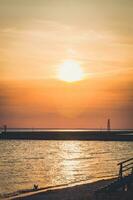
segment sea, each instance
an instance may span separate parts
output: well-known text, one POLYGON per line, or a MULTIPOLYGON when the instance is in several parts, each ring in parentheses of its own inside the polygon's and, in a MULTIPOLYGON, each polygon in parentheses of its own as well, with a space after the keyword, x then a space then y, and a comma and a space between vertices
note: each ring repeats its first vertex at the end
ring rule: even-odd
POLYGON ((133 157, 133 142, 105 141, 64 141, 25 140, 0 140, 0 199, 7 197, 12 197, 19 194, 32 191, 34 184, 38 185, 39 189, 54 189, 58 187, 67 187, 78 184, 89 183, 103 179, 113 178, 119 175, 119 167, 117 164, 122 161, 133 157))

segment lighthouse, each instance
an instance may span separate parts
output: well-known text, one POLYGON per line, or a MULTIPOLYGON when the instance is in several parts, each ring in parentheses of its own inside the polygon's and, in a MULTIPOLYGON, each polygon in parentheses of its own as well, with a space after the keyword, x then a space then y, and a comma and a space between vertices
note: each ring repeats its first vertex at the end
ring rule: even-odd
POLYGON ((110 131, 111 129, 110 119, 108 119, 107 124, 107 131, 110 131))

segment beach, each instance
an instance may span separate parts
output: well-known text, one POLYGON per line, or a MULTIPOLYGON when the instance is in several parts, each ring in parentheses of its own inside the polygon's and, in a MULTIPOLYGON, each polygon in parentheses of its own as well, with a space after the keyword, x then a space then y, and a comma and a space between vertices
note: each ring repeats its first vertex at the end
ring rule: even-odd
POLYGON ((109 184, 115 180, 116 179, 108 179, 106 180, 102 180, 91 183, 74 186, 66 188, 58 188, 53 190, 49 190, 43 191, 44 190, 31 192, 29 194, 25 194, 15 197, 7 199, 10 200, 56 200, 54 199, 59 200, 132 200, 133 192, 133 190, 127 191, 128 192, 120 191, 112 193, 108 193, 106 194, 104 193, 100 195, 96 196, 95 192, 96 190, 105 186, 109 184))
POLYGON ((86 184, 78 185, 70 187, 64 188, 59 188, 52 190, 51 189, 45 190, 34 191, 26 194, 20 195, 18 197, 14 197, 8 199, 10 200, 45 200, 54 200, 52 199, 61 200, 83 200, 87 199, 89 200, 94 199, 94 191, 95 191, 99 188, 103 187, 113 181, 115 179, 109 179, 105 180, 97 181, 95 182, 86 184))

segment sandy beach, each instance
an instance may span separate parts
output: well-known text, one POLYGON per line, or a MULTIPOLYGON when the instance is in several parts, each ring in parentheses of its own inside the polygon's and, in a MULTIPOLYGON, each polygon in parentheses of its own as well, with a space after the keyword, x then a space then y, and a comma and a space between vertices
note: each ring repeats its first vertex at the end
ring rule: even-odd
POLYGON ((102 180, 92 183, 84 184, 70 187, 66 188, 60 188, 52 190, 43 191, 34 191, 30 193, 21 195, 16 197, 10 198, 7 199, 10 200, 56 200, 54 199, 59 200, 132 200, 133 194, 133 190, 126 192, 122 191, 114 192, 116 193, 103 194, 97 197, 96 198, 95 192, 97 189, 103 187, 108 184, 115 180, 116 179, 109 179, 107 180, 102 180))
POLYGON ((43 199, 48 200, 82 200, 89 199, 87 200, 95 199, 94 195, 94 191, 95 191, 99 188, 103 187, 113 181, 115 179, 109 179, 107 180, 102 180, 92 183, 84 184, 70 187, 64 188, 58 188, 53 190, 49 189, 47 191, 45 190, 35 191, 25 194, 16 197, 10 198, 7 199, 9 200, 45 200, 43 199))

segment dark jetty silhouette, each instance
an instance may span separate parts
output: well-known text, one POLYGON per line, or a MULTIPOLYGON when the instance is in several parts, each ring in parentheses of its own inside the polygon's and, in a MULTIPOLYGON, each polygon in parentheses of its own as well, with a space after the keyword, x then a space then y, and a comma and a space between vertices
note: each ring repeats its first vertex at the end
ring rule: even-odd
POLYGON ((89 140, 108 141, 133 141, 133 132, 131 129, 130 131, 122 130, 116 131, 112 130, 110 131, 106 130, 100 131, 101 130, 91 131, 83 131, 79 130, 73 131, 74 130, 64 131, 57 130, 45 131, 8 131, 8 130, 5 132, 1 132, 0 137, 1 140, 11 139, 20 140, 89 140))

